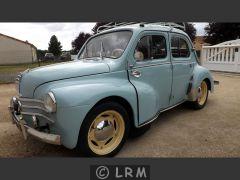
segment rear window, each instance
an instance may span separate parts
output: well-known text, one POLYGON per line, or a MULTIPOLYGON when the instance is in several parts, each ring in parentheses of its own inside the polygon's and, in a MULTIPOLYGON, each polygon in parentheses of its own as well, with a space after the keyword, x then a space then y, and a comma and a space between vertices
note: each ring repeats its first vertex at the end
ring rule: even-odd
POLYGON ((182 58, 186 57, 185 58, 190 56, 190 50, 188 44, 185 39, 182 38, 178 36, 173 36, 171 39, 171 51, 172 57, 177 58, 182 58))

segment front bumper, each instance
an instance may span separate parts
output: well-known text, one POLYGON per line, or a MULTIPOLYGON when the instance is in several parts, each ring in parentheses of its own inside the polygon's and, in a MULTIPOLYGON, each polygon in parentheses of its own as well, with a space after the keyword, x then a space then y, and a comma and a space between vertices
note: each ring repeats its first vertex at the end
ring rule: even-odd
POLYGON ((21 114, 17 112, 17 104, 13 104, 15 103, 12 99, 9 108, 8 107, 13 122, 22 132, 23 136, 25 140, 27 139, 28 135, 30 135, 39 139, 44 142, 56 145, 61 145, 61 140, 60 135, 52 134, 44 132, 39 131, 33 128, 28 126, 24 120, 22 115, 21 114))

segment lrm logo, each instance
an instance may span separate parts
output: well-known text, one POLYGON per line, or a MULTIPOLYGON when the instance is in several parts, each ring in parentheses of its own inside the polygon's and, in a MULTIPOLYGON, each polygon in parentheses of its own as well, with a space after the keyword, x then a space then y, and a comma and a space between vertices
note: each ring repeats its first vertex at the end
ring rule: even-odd
POLYGON ((142 165, 136 166, 138 165, 120 165, 115 166, 111 165, 112 166, 106 165, 102 165, 96 166, 98 165, 94 165, 90 167, 90 174, 91 180, 150 180, 150 166, 142 165))

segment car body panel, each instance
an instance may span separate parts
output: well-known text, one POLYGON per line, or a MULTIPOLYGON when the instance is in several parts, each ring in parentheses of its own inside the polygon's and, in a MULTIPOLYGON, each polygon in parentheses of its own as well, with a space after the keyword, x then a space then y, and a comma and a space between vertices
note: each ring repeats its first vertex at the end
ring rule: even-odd
MULTIPOLYGON (((190 41, 187 37, 187 36, 177 33, 170 33, 170 39, 175 36, 183 38, 188 44, 188 46, 190 49, 190 53, 189 57, 180 57, 176 58, 171 56, 173 69, 173 80, 172 87, 171 102, 170 104, 171 106, 180 102, 186 100, 187 92, 190 80, 193 73, 194 64, 196 63, 196 57, 194 51, 192 51, 193 47, 190 41)), ((172 41, 170 40, 169 40, 170 42, 172 41)))
POLYGON ((73 148, 75 144, 76 146, 79 131, 82 123, 87 113, 101 100, 107 97, 119 97, 125 99, 130 105, 133 109, 135 126, 138 126, 137 101, 136 93, 134 87, 130 84, 128 80, 126 71, 121 71, 117 72, 109 73, 71 79, 67 79, 55 82, 50 82, 42 85, 37 88, 34 94, 34 98, 38 99, 44 96, 48 92, 50 91, 54 93, 57 103, 56 122, 53 126, 57 133, 61 135, 63 145, 69 148, 73 148), (74 111, 70 113, 65 112, 65 109, 69 111, 74 111))
POLYGON ((107 64, 102 62, 98 63, 95 61, 84 62, 80 61, 73 61, 71 62, 67 62, 55 64, 37 68, 30 70, 27 74, 27 76, 23 75, 21 80, 20 87, 20 92, 23 97, 32 97, 35 89, 40 85, 49 82, 64 79, 74 78, 83 76, 109 72, 109 68, 107 64))
MULTIPOLYGON (((161 26, 147 26, 141 27, 138 25, 129 25, 131 26, 120 27, 104 31, 95 36, 114 31, 129 30, 133 32, 130 40, 122 56, 117 59, 109 59, 107 58, 87 60, 76 60, 72 62, 57 64, 34 69, 27 72, 23 73, 20 82, 20 97, 43 100, 48 92, 52 92, 55 96, 57 108, 57 112, 49 115, 54 121, 50 126, 50 132, 61 135, 61 143, 65 146, 72 149, 77 145, 78 137, 80 128, 86 116, 97 103, 106 98, 113 97, 118 97, 124 99, 130 106, 133 113, 133 119, 135 127, 139 127, 153 118, 161 111, 175 105, 180 102, 189 100, 194 101, 197 97, 197 90, 203 80, 208 79, 211 85, 211 91, 213 91, 213 79, 209 71, 205 68, 200 66, 196 60, 197 57, 195 52, 191 49, 191 55, 188 62, 182 60, 174 61, 170 54, 169 33, 177 33, 188 39, 189 46, 193 47, 187 35, 183 31, 173 28, 161 26), (167 41, 167 56, 165 59, 149 61, 141 63, 136 63, 134 56, 134 50, 139 38, 145 34, 150 34, 157 33, 164 35, 167 41), (139 80, 131 75, 133 69, 141 71, 142 74, 139 80), (188 92, 189 87, 191 88, 188 92)), ((31 124, 31 117, 24 116, 27 122, 31 124)), ((83 51, 84 45, 79 52, 79 54, 83 51)), ((40 118, 41 121, 45 123, 44 119, 40 118)))
POLYGON ((171 92, 172 78, 172 74, 169 49, 169 44, 167 43, 167 55, 164 59, 145 60, 138 63, 134 58, 134 52, 138 42, 142 37, 152 35, 159 35, 164 37, 168 43, 168 33, 164 32, 154 31, 143 31, 138 35, 137 39, 133 45, 128 57, 128 59, 133 62, 132 67, 128 69, 130 82, 135 86, 137 92, 139 105, 139 123, 142 124, 152 118, 157 114, 160 109, 166 109, 169 105, 169 99, 171 92), (131 75, 133 71, 137 71, 141 73, 141 77, 135 77, 131 75))
POLYGON ((191 85, 191 89, 187 95, 187 100, 190 101, 196 101, 198 96, 198 87, 200 87, 201 83, 203 80, 207 80, 209 83, 209 88, 210 92, 214 93, 214 82, 213 78, 210 73, 209 70, 197 64, 195 64, 193 72, 192 80, 190 81, 191 85))

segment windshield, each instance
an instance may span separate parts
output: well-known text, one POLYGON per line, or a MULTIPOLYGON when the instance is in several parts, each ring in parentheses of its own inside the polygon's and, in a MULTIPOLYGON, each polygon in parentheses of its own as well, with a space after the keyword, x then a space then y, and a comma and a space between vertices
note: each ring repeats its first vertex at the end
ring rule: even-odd
POLYGON ((111 58, 116 59, 114 58, 119 58, 123 53, 128 44, 129 41, 132 35, 132 32, 130 31, 119 31, 117 32, 113 32, 97 36, 93 38, 88 42, 79 56, 79 59, 87 58, 98 57, 105 58, 103 57, 111 58))

